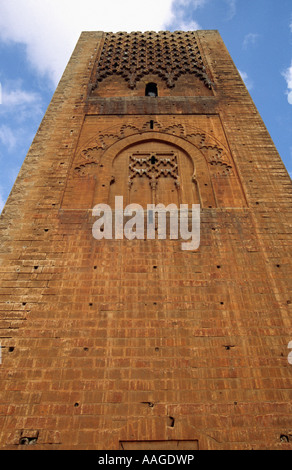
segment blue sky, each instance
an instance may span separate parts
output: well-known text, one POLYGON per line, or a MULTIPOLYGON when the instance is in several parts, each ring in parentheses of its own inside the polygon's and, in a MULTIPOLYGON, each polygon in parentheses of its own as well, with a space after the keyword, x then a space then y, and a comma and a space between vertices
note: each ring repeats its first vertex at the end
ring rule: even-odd
POLYGON ((82 30, 123 31, 218 29, 235 63, 241 74, 290 175, 292 174, 292 0, 164 0, 149 0, 145 3, 137 0, 103 0, 10 0, 0 5, 0 182, 0 210, 2 209, 63 71, 82 30))

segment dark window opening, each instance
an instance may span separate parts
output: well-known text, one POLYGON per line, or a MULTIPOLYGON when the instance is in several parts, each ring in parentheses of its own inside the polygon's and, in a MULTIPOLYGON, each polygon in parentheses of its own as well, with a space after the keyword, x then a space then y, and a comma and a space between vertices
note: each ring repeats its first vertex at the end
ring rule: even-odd
POLYGON ((158 96, 158 92, 157 85, 156 83, 148 83, 146 86, 145 92, 145 96, 152 97, 156 97, 158 96))

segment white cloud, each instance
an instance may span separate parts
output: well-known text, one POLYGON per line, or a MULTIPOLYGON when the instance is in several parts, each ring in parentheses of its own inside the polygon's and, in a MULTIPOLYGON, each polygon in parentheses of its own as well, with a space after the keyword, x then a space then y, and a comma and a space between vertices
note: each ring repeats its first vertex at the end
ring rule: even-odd
POLYGON ((259 34, 255 33, 248 33, 244 38, 243 45, 243 49, 246 49, 251 45, 257 44, 256 43, 259 36, 259 34))
MULTIPOLYGON (((292 105, 292 60, 289 68, 282 74, 284 77, 286 81, 287 85, 287 89, 286 93, 287 95, 288 103, 292 105)), ((292 21, 290 24, 290 30, 292 34, 292 21)))
MULTIPOLYGON (((114 0, 106 2, 99 0, 49 0, 10 0, 1 3, 0 12, 0 36, 2 40, 24 43, 27 47, 27 54, 31 63, 40 74, 48 74, 56 86, 68 61, 81 32, 86 30, 119 31, 133 31, 158 30, 163 29, 163 25, 170 22, 172 18, 172 0, 149 0, 143 4, 136 0, 114 0)), ((196 0, 201 3, 206 0, 196 0)))
POLYGON ((249 77, 247 73, 242 71, 238 70, 240 75, 246 86, 248 90, 251 90, 253 88, 253 84, 249 77))
POLYGON ((14 149, 16 145, 17 141, 17 140, 12 129, 5 125, 1 125, 3 126, 0 126, 0 144, 3 144, 8 151, 10 151, 14 149))
POLYGON ((186 7, 190 6, 193 8, 191 9, 196 9, 200 7, 205 6, 206 2, 207 4, 209 0, 176 0, 174 4, 174 6, 178 7, 178 8, 182 7, 186 7))
POLYGON ((236 14, 236 4, 237 0, 225 0, 228 5, 229 9, 228 20, 231 20, 236 14))
POLYGON ((22 123, 30 118, 38 118, 43 115, 42 98, 38 93, 27 91, 22 88, 21 80, 7 80, 2 87, 2 101, 0 107, 0 117, 13 117, 14 124, 17 123, 22 123))
POLYGON ((201 29, 200 25, 195 21, 186 22, 182 20, 182 21, 179 22, 177 28, 182 31, 192 31, 201 29))
POLYGON ((173 3, 173 22, 172 26, 174 25, 176 30, 189 31, 202 29, 198 22, 194 20, 187 18, 192 10, 192 12, 199 8, 204 7, 211 0, 174 0, 173 3))
POLYGON ((292 105, 292 63, 291 61, 291 65, 283 74, 283 75, 287 83, 287 95, 288 103, 292 105))
POLYGON ((39 101, 40 99, 39 95, 35 93, 28 92, 20 89, 16 89, 16 90, 7 91, 3 91, 2 96, 2 102, 3 106, 12 107, 23 105, 33 104, 39 101))

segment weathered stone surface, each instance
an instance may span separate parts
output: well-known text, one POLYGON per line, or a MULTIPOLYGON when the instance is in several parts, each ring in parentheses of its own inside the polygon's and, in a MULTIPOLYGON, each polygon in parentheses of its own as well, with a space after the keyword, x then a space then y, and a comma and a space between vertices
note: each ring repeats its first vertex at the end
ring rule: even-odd
MULTIPOLYGON (((2 363, 0 367, 0 448, 73 449, 119 449, 132 441, 131 448, 144 448, 145 441, 173 441, 183 449, 185 440, 198 449, 292 449, 292 367, 288 362, 288 343, 292 340, 291 243, 291 180, 259 115, 217 31, 191 32, 196 52, 198 75, 187 72, 189 56, 171 49, 171 34, 167 33, 167 57, 164 46, 161 61, 171 61, 174 71, 183 68, 183 73, 171 84, 165 74, 166 62, 160 77, 157 53, 154 68, 129 84, 110 60, 109 74, 95 85, 106 33, 88 32, 82 34, 26 158, 1 217, 1 263, 0 314, 2 363), (193 252, 181 250, 181 240, 95 240, 92 235, 94 204, 113 202, 116 195, 123 195, 125 204, 136 201, 144 207, 155 196, 155 202, 201 204, 201 241, 199 249, 193 252), (145 87, 150 81, 158 84, 158 97, 145 96, 145 87)), ((163 46, 163 33, 159 33, 159 45, 163 46)), ((110 35, 112 42, 119 36, 110 35)), ((149 47, 144 56, 149 59, 149 47)))

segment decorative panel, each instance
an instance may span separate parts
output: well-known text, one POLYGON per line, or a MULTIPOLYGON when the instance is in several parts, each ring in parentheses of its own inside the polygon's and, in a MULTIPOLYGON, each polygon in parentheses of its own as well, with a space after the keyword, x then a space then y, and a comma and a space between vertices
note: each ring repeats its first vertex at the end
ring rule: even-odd
POLYGON ((150 118, 139 116, 129 119, 122 125, 113 125, 119 118, 103 119, 103 123, 109 122, 112 126, 101 129, 99 116, 88 116, 80 136, 79 146, 75 155, 63 201, 63 207, 91 208, 92 204, 114 202, 114 195, 123 195, 125 202, 131 202, 147 204, 155 201, 163 203, 199 203, 202 208, 231 207, 246 207, 246 201, 238 173, 226 140, 221 123, 217 116, 204 116, 180 117, 180 124, 164 116, 150 118), (74 198, 77 191, 73 189, 78 187, 78 199, 74 198))
POLYGON ((211 82, 207 74, 199 47, 195 32, 184 32, 180 31, 172 32, 150 32, 143 33, 137 32, 127 33, 123 32, 115 33, 106 33, 103 48, 96 69, 96 73, 92 85, 92 90, 96 89, 98 84, 108 77, 114 75, 122 77, 126 80, 129 88, 133 89, 142 77, 151 74, 157 74, 166 84, 168 88, 173 88, 179 77, 183 75, 190 74, 197 77, 202 80, 206 87, 211 89, 211 82))

